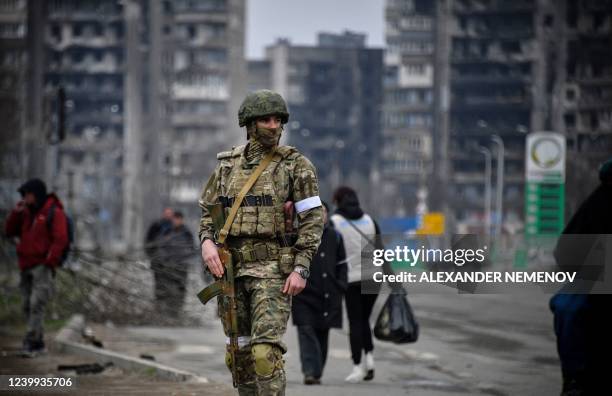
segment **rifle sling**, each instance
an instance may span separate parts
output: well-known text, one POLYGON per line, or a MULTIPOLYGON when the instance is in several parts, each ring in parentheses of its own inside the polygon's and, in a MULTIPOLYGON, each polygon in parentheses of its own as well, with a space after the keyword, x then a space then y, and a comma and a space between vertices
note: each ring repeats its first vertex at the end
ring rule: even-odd
POLYGON ((222 229, 220 230, 217 242, 220 244, 224 243, 229 233, 229 230, 234 220, 240 206, 247 193, 270 163, 276 154, 276 149, 274 149, 264 157, 258 166, 250 176, 234 201, 229 214, 222 229))

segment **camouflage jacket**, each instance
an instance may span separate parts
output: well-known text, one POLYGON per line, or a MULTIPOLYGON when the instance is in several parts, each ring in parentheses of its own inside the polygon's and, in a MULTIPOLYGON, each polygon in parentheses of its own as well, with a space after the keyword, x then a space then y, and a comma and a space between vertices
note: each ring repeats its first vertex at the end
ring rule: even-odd
MULTIPOLYGON (((232 224, 227 242, 230 248, 237 247, 238 241, 262 241, 268 244, 267 250, 275 252, 265 260, 237 263, 236 277, 246 275, 267 278, 273 278, 287 275, 287 271, 279 271, 279 262, 276 253, 276 241, 286 233, 283 206, 288 200, 294 202, 297 215, 297 238, 291 249, 290 263, 283 259, 290 272, 294 266, 299 265, 309 268, 311 260, 319 245, 324 225, 316 171, 312 163, 294 148, 280 145, 274 158, 249 191, 232 224)), ((202 210, 199 232, 200 244, 207 238, 214 240, 215 232, 212 219, 206 206, 222 202, 227 216, 235 198, 242 187, 259 162, 249 163, 245 156, 245 144, 217 155, 219 162, 213 173, 203 189, 199 204, 202 210)))

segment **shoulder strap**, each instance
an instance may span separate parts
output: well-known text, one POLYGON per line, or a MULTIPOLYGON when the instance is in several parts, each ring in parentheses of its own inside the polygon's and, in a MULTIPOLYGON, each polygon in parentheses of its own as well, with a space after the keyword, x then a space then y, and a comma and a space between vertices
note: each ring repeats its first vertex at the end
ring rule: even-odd
POLYGON ((276 150, 273 150, 266 155, 258 166, 250 176, 236 198, 231 208, 228 216, 222 229, 219 233, 218 243, 223 244, 228 235, 231 226, 239 208, 245 196, 264 170, 270 163, 276 154, 276 150))
POLYGON ((363 232, 350 220, 346 218, 345 219, 363 238, 367 240, 370 245, 372 245, 372 247, 376 248, 376 244, 363 232))

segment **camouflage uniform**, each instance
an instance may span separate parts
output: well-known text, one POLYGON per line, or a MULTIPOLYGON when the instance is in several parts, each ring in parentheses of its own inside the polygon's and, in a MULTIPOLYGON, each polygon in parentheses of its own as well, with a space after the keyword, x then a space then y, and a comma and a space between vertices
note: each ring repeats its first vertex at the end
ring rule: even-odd
MULTIPOLYGON (((291 296, 281 292, 287 276, 299 265, 309 269, 311 259, 319 244, 323 228, 323 213, 320 202, 315 168, 309 160, 292 147, 283 146, 276 148, 277 153, 247 194, 232 224, 226 243, 232 253, 234 264, 240 350, 237 355, 238 388, 241 395, 283 395, 286 383, 283 356, 287 349, 282 340, 290 312, 291 296), (297 240, 291 247, 283 247, 282 239, 286 233, 283 206, 288 201, 295 202, 298 223, 297 240)), ((264 155, 249 159, 246 146, 240 146, 217 155, 219 162, 213 174, 204 188, 199 204, 202 210, 199 235, 201 244, 206 238, 214 240, 214 226, 206 205, 222 202, 227 216, 235 198, 264 155)), ((258 99, 250 111, 257 116, 279 114, 278 103, 273 102, 281 96, 270 91, 259 91, 249 97, 258 99)), ((240 124, 249 130, 248 120, 244 116, 244 103, 240 115, 240 124)), ((226 301, 221 296, 218 300, 221 314, 226 308, 226 301)), ((248 150, 256 146, 251 135, 248 150)), ((229 368, 233 364, 228 353, 226 360, 229 368)), ((289 116, 280 112, 284 123, 289 116)), ((245 104, 254 104, 247 96, 245 104)), ((224 329, 227 336, 228 330, 224 322, 224 329)))

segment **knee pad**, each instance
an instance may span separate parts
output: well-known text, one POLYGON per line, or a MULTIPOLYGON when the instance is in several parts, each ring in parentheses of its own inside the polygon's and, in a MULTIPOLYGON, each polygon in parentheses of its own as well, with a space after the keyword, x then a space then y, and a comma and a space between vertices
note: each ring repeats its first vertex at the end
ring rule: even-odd
POLYGON ((282 364, 282 357, 280 352, 277 347, 271 344, 264 343, 252 345, 251 350, 253 356, 255 372, 258 376, 269 376, 273 374, 275 370, 275 368, 282 364))

